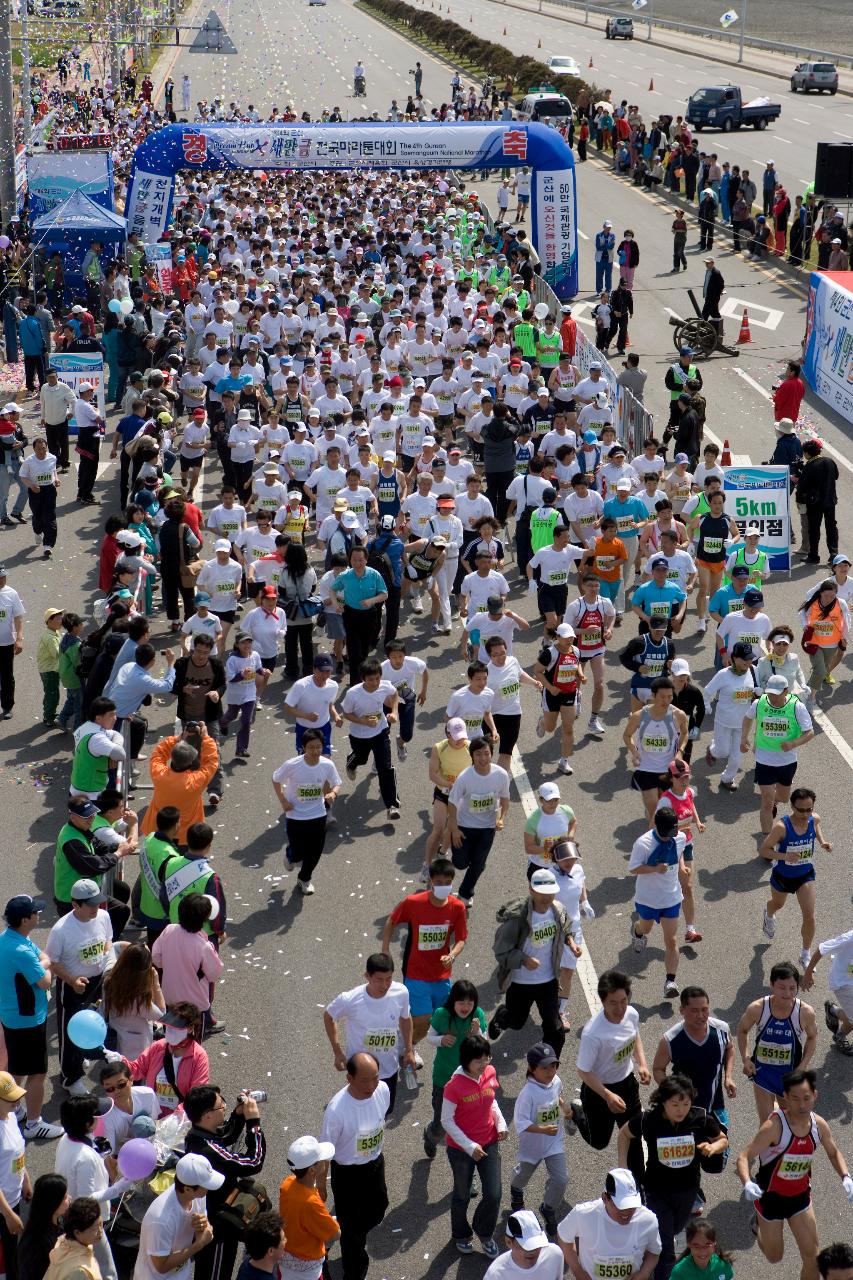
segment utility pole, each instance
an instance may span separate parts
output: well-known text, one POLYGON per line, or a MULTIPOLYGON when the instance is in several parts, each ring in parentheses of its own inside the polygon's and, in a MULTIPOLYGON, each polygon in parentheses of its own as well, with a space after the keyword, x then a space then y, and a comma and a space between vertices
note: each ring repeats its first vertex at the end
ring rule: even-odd
POLYGON ((20 7, 21 39, 22 68, 21 85, 21 93, 23 117, 23 140, 28 153, 31 145, 33 120, 32 115, 31 80, 30 57, 28 29, 28 13, 27 0, 21 0, 20 7))
POLYGON ((9 0, 0 0, 0 207, 3 222, 7 223, 16 212, 15 161, 15 139, 11 44, 11 8, 9 0))
POLYGON ((119 100, 121 88, 121 68, 119 42, 119 21, 116 0, 109 0, 110 5, 108 18, 109 36, 110 74, 113 85, 113 95, 116 101, 119 100))
POLYGON ((743 11, 740 20, 739 45, 738 64, 742 64, 744 56, 744 46, 746 29, 748 12, 748 0, 743 0, 743 11))

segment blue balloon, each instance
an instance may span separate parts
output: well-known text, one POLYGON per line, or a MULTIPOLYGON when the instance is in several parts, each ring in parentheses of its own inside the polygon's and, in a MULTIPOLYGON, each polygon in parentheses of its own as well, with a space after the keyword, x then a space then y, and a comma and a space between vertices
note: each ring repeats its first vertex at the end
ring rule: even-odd
POLYGON ((68 1023, 67 1029, 69 1037, 74 1045, 83 1050, 90 1050, 103 1047, 107 1031, 107 1025, 104 1019, 94 1009, 83 1009, 72 1016, 68 1023))
POLYGON ((108 310, 115 314, 121 314, 122 308, 120 299, 114 298, 108 302, 108 310))

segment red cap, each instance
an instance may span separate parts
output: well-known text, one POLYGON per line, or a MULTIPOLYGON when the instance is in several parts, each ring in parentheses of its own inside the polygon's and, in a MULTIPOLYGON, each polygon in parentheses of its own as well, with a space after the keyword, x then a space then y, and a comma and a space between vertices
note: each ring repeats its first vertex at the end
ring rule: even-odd
POLYGON ((204 419, 206 416, 205 410, 199 407, 193 410, 192 417, 195 419, 204 419))
POLYGON ((395 375, 390 379, 388 384, 389 388, 398 387, 402 386, 402 379, 398 376, 395 375))
POLYGON ((273 598, 277 597, 277 590, 275 586, 271 584, 266 584, 262 589, 260 595, 265 598, 273 598))

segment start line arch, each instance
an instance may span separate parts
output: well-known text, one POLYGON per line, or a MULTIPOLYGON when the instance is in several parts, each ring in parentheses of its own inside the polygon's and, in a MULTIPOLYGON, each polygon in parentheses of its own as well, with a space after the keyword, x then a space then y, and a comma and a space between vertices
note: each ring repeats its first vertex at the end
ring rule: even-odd
POLYGON ((556 130, 540 123, 494 122, 434 124, 355 123, 351 124, 171 124, 146 137, 135 153, 127 201, 127 231, 137 233, 143 243, 156 243, 169 225, 177 171, 184 170, 339 170, 352 169, 407 170, 455 169, 465 171, 528 166, 532 169, 532 242, 540 258, 542 275, 560 298, 573 298, 578 290, 576 193, 572 150, 556 130))

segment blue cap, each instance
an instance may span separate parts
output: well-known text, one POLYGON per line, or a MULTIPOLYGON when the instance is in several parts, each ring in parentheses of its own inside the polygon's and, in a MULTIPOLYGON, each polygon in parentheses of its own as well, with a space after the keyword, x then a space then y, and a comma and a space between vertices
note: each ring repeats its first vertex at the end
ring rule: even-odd
POLYGON ((682 346, 679 352, 680 356, 691 356, 695 353, 693 348, 689 346, 682 346))
POLYGON ((30 895, 22 894, 12 898, 7 902, 4 913, 5 920, 13 927, 17 927, 25 919, 45 911, 46 905, 44 900, 31 897, 30 895))
POLYGON ((586 430, 583 434, 583 442, 587 444, 593 444, 597 442, 597 436, 593 430, 586 430))
POLYGON ((195 595, 195 605, 209 605, 211 602, 211 596, 207 593, 203 591, 197 591, 195 595))
POLYGON ((331 671, 333 668, 333 663, 330 654, 319 652, 314 655, 313 662, 313 669, 331 671))

